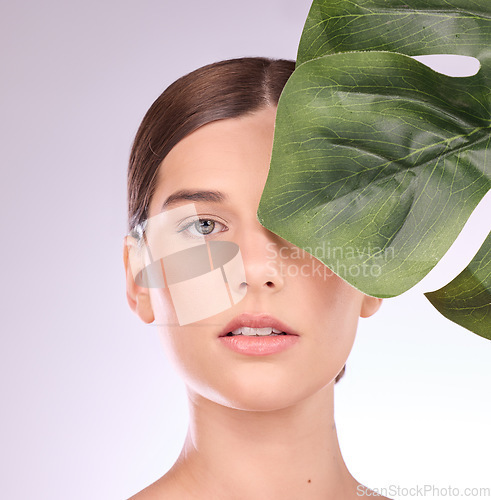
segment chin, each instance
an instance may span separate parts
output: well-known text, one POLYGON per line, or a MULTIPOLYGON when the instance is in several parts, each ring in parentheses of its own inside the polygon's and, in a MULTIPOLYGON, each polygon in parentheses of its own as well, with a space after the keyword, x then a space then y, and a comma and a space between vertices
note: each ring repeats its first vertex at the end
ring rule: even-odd
POLYGON ((296 398, 292 398, 291 394, 286 394, 282 395, 277 393, 273 394, 266 391, 261 393, 252 391, 248 393, 235 394, 235 395, 231 397, 224 396, 221 401, 217 401, 224 406, 238 410, 256 412, 270 412, 284 409, 294 405, 298 401, 296 398))
POLYGON ((217 387, 212 397, 205 396, 224 406, 245 411, 271 411, 280 410, 294 405, 318 391, 323 384, 315 384, 311 381, 303 380, 299 377, 292 378, 279 374, 273 375, 268 377, 253 376, 248 378, 240 377, 230 377, 217 387))

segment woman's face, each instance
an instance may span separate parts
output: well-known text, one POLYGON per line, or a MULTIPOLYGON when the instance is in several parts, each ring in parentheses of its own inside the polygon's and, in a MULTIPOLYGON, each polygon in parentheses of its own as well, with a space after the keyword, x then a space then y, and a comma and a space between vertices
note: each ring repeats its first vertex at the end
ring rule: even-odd
MULTIPOLYGON (((271 410, 288 406, 307 397, 333 381, 343 366, 352 347, 359 317, 370 315, 378 309, 381 300, 364 295, 330 272, 317 260, 266 229, 258 221, 256 213, 268 173, 272 148, 276 107, 268 107, 247 116, 216 121, 203 126, 179 142, 164 159, 159 170, 157 187, 149 208, 149 217, 157 215, 168 197, 178 191, 218 191, 223 194, 224 201, 182 200, 172 205, 172 209, 192 203, 203 224, 193 225, 187 230, 190 237, 203 233, 208 241, 231 241, 239 246, 245 272, 244 297, 223 312, 180 326, 168 288, 137 289, 141 299, 136 301, 134 307, 146 323, 155 318, 166 350, 192 393, 230 407, 251 410, 271 410), (299 335, 297 341, 286 350, 266 355, 250 355, 231 350, 218 338, 225 326, 238 315, 244 312, 274 316, 299 335)), ((213 295, 213 289, 200 292, 213 295)))

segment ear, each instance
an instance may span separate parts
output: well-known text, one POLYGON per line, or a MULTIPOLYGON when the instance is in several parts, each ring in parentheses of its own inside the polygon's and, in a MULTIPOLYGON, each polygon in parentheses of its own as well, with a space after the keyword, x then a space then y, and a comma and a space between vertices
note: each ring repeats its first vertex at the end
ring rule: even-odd
POLYGON ((135 269, 132 270, 131 261, 132 263, 131 252, 138 252, 138 244, 135 238, 129 235, 124 238, 123 256, 126 278, 126 290, 127 300, 130 307, 145 323, 151 323, 155 319, 150 299, 149 289, 144 287, 139 286, 135 283, 134 274, 135 269))
POLYGON ((360 317, 366 318, 372 316, 376 312, 377 312, 380 307, 382 303, 382 299, 366 295, 364 295, 361 308, 360 317))

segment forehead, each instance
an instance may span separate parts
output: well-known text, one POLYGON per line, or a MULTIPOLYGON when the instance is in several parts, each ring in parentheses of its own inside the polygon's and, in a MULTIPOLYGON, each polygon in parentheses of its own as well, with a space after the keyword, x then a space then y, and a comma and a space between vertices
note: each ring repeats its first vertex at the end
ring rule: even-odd
POLYGON ((270 107, 249 115, 212 122, 201 127, 184 138, 171 150, 159 167, 156 189, 152 202, 151 213, 155 213, 166 198, 175 191, 185 189, 206 189, 222 191, 233 196, 244 190, 250 192, 258 189, 262 192, 269 168, 273 139, 276 108, 270 107))

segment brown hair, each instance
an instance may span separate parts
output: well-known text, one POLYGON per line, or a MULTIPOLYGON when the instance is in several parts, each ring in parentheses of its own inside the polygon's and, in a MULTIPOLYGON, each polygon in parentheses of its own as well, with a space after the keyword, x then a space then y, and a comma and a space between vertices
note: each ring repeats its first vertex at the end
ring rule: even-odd
MULTIPOLYGON (((252 113, 268 105, 277 105, 284 86, 295 68, 295 61, 291 60, 252 57, 231 59, 209 64, 181 77, 173 83, 160 95, 147 112, 138 130, 131 150, 128 171, 128 227, 131 232, 148 217, 148 209, 150 201, 155 191, 158 169, 164 158, 177 143, 196 129, 208 123, 222 119, 233 118, 252 113)), ((336 377, 336 382, 344 375, 345 366, 336 377)))
POLYGON ((177 143, 199 127, 216 120, 236 117, 248 114, 268 105, 277 105, 283 87, 295 68, 295 61, 289 60, 256 57, 231 59, 210 64, 200 68, 178 79, 165 90, 152 105, 146 114, 137 132, 131 151, 128 172, 128 225, 130 231, 148 218, 148 206, 155 191, 158 168, 164 158, 177 143))

